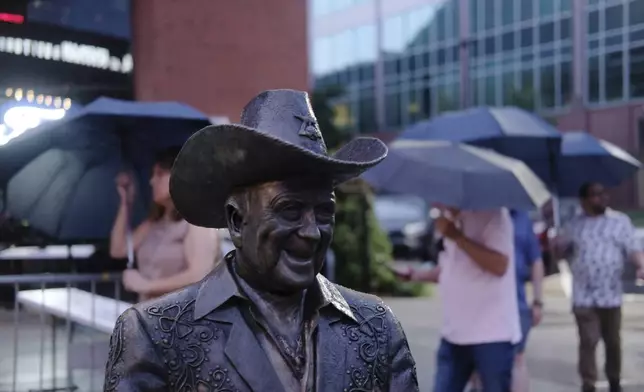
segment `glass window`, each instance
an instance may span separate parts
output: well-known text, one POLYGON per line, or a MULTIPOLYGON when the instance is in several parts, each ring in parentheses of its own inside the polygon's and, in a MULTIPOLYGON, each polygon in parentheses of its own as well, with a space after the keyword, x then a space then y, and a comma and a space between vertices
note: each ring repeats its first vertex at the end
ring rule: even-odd
POLYGON ((446 9, 445 7, 442 7, 438 10, 436 18, 437 30, 437 38, 440 42, 441 41, 445 40, 446 34, 446 24, 447 20, 446 9))
POLYGON ((591 56, 589 61, 588 70, 588 98, 589 102, 599 102, 599 57, 595 56, 591 56))
POLYGON ((491 29, 494 27, 495 23, 495 15, 497 8, 494 4, 495 0, 482 0, 484 1, 485 29, 491 29))
POLYGON ((555 90, 554 65, 548 65, 541 67, 540 82, 540 90, 541 106, 545 108, 553 108, 555 104, 555 90))
POLYGON ((560 64, 560 90, 559 104, 563 106, 567 105, 571 102, 572 96, 572 63, 569 61, 565 61, 560 64))
POLYGON ((494 106, 496 105, 496 77, 493 75, 485 77, 485 102, 484 100, 485 105, 494 106))
POLYGON ((623 27, 623 7, 620 3, 619 5, 612 6, 605 9, 605 29, 608 30, 618 29, 623 27))
POLYGON ((529 27, 527 28, 522 29, 520 35, 521 47, 525 48, 533 45, 533 28, 529 27))
POLYGON ((512 99, 514 92, 516 89, 514 76, 514 72, 505 72, 502 77, 502 90, 503 94, 501 105, 512 105, 512 99))
POLYGON ((359 95, 358 108, 359 115, 358 120, 358 128, 361 133, 365 133, 374 132, 376 128, 375 98, 372 90, 362 90, 359 95))
POLYGON ((571 0, 560 0, 560 10, 563 12, 572 10, 571 9, 571 0))
POLYGON ((588 16, 588 33, 591 34, 597 33, 599 30, 599 12, 597 11, 591 11, 588 16))
POLYGON ((330 37, 323 37, 315 40, 313 46, 313 62, 312 67, 314 75, 319 77, 328 73, 333 70, 332 59, 333 56, 332 51, 332 43, 330 37))
POLYGON ((644 0, 632 0, 629 5, 629 22, 631 26, 639 24, 644 23, 644 0))
POLYGON ((565 40, 571 38, 571 19, 569 18, 565 18, 560 21, 560 38, 561 40, 565 40))
POLYGON ((520 11, 521 16, 521 20, 524 21, 529 20, 533 18, 533 0, 521 0, 521 13, 520 11))
POLYGON ((333 53, 334 62, 336 70, 343 70, 355 64, 355 50, 353 36, 353 31, 349 30, 335 36, 334 42, 333 53))
POLYGON ((479 31, 478 24, 478 7, 477 0, 470 0, 469 3, 469 8, 470 16, 469 14, 470 31, 471 33, 475 33, 479 31))
POLYGON ((384 24, 383 41, 383 51, 390 53, 398 53, 402 51, 405 45, 403 33, 403 27, 401 14, 387 19, 384 24))
POLYGON ((543 23, 539 28, 539 40, 540 44, 545 44, 550 43, 554 41, 554 22, 543 23))
POLYGON ((521 90, 524 91, 533 91, 534 93, 534 82, 533 69, 531 68, 527 68, 529 69, 524 69, 521 73, 521 90))
POLYGON ((540 16, 545 17, 553 15, 555 6, 555 1, 553 0, 537 0, 539 5, 539 12, 540 16))
POLYGON ((644 97, 644 47, 639 47, 630 49, 630 83, 629 83, 631 91, 630 92, 630 96, 639 98, 644 97))
POLYGON ((606 100, 618 100, 623 99, 623 80, 622 82, 623 74, 623 51, 615 52, 606 54, 604 58, 605 60, 605 92, 606 100))
POLYGON ((386 120, 386 124, 388 128, 397 128, 401 125, 402 121, 401 114, 401 100, 400 93, 396 91, 388 91, 385 97, 386 112, 385 110, 386 120))
POLYGON ((515 0, 502 0, 501 8, 502 16, 502 24, 507 26, 513 24, 515 21, 514 15, 515 7, 515 0))
POLYGON ((496 38, 497 37, 493 36, 485 39, 485 55, 493 55, 495 52, 495 42, 496 38))
POLYGON ((367 62, 372 62, 376 60, 378 50, 376 40, 376 30, 374 25, 366 25, 357 29, 355 34, 357 58, 358 62, 366 63, 367 62))
POLYGON ((430 6, 425 6, 413 11, 409 14, 407 30, 407 39, 409 43, 409 46, 416 48, 423 48, 427 46, 428 42, 428 31, 433 15, 433 8, 430 6))
POLYGON ((460 18, 459 9, 456 4, 455 2, 451 2, 452 6, 451 7, 452 13, 451 11, 452 17, 452 35, 447 38, 458 38, 460 34, 460 18))
POLYGON ((510 51, 514 50, 514 42, 515 38, 514 36, 514 32, 507 32, 502 35, 502 51, 510 51))

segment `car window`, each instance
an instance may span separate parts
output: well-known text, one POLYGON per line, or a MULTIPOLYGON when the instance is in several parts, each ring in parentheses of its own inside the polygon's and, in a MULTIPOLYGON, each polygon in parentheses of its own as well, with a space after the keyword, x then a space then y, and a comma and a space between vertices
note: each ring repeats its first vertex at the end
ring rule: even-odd
POLYGON ((427 208, 426 204, 423 200, 414 197, 400 196, 377 196, 374 202, 374 211, 379 220, 419 221, 427 218, 427 208))

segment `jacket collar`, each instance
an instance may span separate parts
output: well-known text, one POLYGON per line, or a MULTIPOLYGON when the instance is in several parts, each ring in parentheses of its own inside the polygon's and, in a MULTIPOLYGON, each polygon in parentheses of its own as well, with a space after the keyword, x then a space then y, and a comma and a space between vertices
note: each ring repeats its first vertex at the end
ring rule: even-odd
MULTIPOLYGON (((234 250, 226 255, 223 262, 219 263, 203 282, 199 288, 197 293, 194 311, 194 320, 200 319, 223 306, 227 302, 235 298, 247 300, 246 296, 242 293, 235 279, 235 273, 232 264, 234 261, 234 250)), ((309 290, 317 294, 316 296, 319 301, 318 308, 331 307, 342 314, 357 322, 356 318, 345 299, 335 285, 327 280, 324 276, 318 273, 315 283, 309 290)))

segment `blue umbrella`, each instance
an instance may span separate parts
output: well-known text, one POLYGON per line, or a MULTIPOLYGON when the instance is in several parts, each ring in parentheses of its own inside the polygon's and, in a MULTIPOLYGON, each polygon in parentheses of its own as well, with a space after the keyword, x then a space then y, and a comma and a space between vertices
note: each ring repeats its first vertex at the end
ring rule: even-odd
POLYGON ((488 209, 502 207, 529 209, 543 205, 550 197, 548 190, 538 177, 522 162, 512 158, 506 157, 493 151, 466 145, 439 141, 424 141, 398 140, 392 144, 387 158, 381 163, 363 174, 363 178, 377 189, 390 192, 416 195, 428 201, 466 209, 488 209))
POLYGON ((557 160, 560 153, 561 134, 556 128, 537 116, 516 107, 503 107, 499 108, 485 107, 478 107, 462 111, 447 113, 430 120, 422 121, 411 126, 400 134, 399 139, 430 140, 442 140, 469 144, 494 150, 504 155, 524 161, 548 186, 556 183, 556 170, 557 160))
POLYGON ((563 133, 562 142, 562 155, 559 162, 559 175, 558 190, 561 196, 576 196, 581 185, 586 182, 598 182, 607 186, 616 186, 635 175, 641 166, 641 162, 622 149, 609 142, 594 137, 584 131, 563 133))
POLYGON ((124 101, 107 98, 100 98, 80 110, 61 119, 30 130, 0 148, 0 187, 6 184, 6 213, 16 218, 27 220, 32 227, 61 242, 69 242, 102 240, 108 237, 118 204, 118 198, 113 180, 120 169, 132 170, 136 181, 139 203, 133 207, 134 224, 146 215, 147 205, 142 201, 150 199, 148 180, 155 154, 164 148, 181 145, 196 131, 210 124, 207 117, 195 109, 184 104, 175 102, 148 103, 124 101))

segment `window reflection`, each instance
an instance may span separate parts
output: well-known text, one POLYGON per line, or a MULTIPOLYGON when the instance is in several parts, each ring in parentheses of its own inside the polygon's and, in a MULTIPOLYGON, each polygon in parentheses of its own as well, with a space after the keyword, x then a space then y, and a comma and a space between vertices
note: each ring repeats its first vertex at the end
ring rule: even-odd
POLYGON ((630 81, 629 85, 631 90, 629 95, 634 98, 640 98, 644 97, 644 47, 639 47, 630 49, 629 53, 630 57, 630 81))

